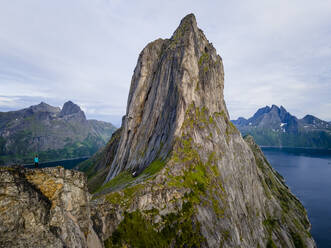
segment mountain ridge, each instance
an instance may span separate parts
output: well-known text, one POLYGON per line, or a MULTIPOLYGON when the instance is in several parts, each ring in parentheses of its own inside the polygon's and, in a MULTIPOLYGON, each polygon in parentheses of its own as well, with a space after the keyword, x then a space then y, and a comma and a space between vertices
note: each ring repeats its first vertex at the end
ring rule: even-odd
POLYGON ((331 125, 326 121, 324 121, 312 115, 307 115, 300 119, 290 114, 283 106, 279 107, 273 104, 272 107, 267 106, 259 109, 257 111, 253 116, 247 119, 240 117, 236 120, 231 120, 241 132, 243 136, 249 134, 253 136, 258 144, 263 146, 286 147, 301 147, 312 148, 331 149, 331 125))
POLYGON ((43 102, 17 111, 0 112, 0 164, 17 163, 31 163, 35 154, 39 154, 40 159, 43 163, 48 161, 90 156, 100 148, 107 142, 115 128, 111 123, 102 122, 93 120, 87 120, 85 114, 79 106, 68 100, 63 106, 63 108, 55 107, 43 102))

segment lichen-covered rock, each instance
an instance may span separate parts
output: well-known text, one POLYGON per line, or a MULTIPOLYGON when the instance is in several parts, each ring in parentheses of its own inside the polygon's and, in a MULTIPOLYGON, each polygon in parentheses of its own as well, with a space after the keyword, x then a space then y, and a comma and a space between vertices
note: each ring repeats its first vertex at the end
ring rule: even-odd
POLYGON ((122 124, 121 136, 114 156, 109 165, 109 171, 105 184, 96 191, 92 209, 92 216, 94 228, 107 247, 307 247, 314 247, 315 244, 309 233, 310 226, 305 210, 301 204, 291 193, 279 175, 270 166, 251 138, 243 139, 238 131, 230 121, 223 97, 224 79, 222 60, 212 45, 198 28, 194 15, 190 14, 183 19, 171 39, 165 40, 157 40, 147 45, 140 55, 132 80, 128 103, 127 112, 122 124))
POLYGON ((0 167, 0 247, 43 247, 102 247, 102 244, 92 227, 89 204, 90 196, 87 190, 86 178, 81 172, 66 170, 61 167, 31 170, 20 167, 0 167))

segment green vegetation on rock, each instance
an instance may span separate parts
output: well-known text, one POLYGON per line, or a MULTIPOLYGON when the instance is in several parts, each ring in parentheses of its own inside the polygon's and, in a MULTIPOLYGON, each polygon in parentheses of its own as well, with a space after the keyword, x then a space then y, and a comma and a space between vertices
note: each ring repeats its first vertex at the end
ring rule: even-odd
POLYGON ((295 196, 291 194, 284 182, 283 178, 275 171, 273 169, 263 155, 260 149, 251 136, 245 136, 244 139, 250 146, 254 154, 256 163, 261 173, 260 178, 266 195, 268 196, 269 200, 275 199, 279 202, 282 212, 278 219, 269 217, 262 222, 267 231, 269 236, 267 247, 276 247, 272 238, 272 234, 276 234, 280 231, 280 226, 283 226, 285 221, 289 226, 292 239, 296 248, 303 247, 302 235, 311 236, 307 229, 309 229, 310 225, 306 217, 307 215, 306 211, 300 202, 295 196), (297 213, 301 213, 298 218, 297 213), (291 231, 298 230, 295 232, 291 231))
POLYGON ((202 244, 206 242, 205 238, 201 235, 199 225, 194 219, 193 215, 195 211, 193 205, 189 202, 184 203, 181 211, 176 214, 172 213, 166 215, 162 217, 162 226, 160 229, 159 224, 152 223, 152 219, 159 211, 146 211, 143 213, 139 211, 135 211, 131 213, 126 212, 124 215, 124 219, 119 225, 110 238, 105 241, 105 248, 118 247, 123 247, 127 246, 140 248, 141 247, 152 248, 157 247, 164 248, 168 247, 172 244, 176 247, 201 247, 202 244))
POLYGON ((106 183, 96 190, 94 193, 102 193, 104 190, 109 189, 112 191, 129 187, 132 185, 134 185, 136 181, 142 182, 141 181, 141 179, 145 180, 152 177, 154 175, 162 169, 166 162, 167 161, 163 160, 156 159, 140 174, 136 177, 131 176, 133 175, 128 171, 124 171, 119 174, 111 180, 106 183))

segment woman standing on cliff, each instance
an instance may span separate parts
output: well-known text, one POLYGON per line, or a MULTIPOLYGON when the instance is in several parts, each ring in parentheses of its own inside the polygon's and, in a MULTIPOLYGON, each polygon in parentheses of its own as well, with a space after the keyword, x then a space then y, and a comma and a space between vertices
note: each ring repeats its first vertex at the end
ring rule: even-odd
POLYGON ((34 159, 34 163, 36 168, 40 167, 39 166, 39 159, 37 154, 34 159))

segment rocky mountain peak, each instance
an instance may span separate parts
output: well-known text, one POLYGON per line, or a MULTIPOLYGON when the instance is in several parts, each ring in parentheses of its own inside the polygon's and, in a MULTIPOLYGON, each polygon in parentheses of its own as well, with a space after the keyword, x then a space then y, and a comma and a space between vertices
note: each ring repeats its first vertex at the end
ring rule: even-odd
POLYGON ((189 33, 193 33, 198 34, 199 32, 195 16, 191 13, 186 16, 181 20, 180 24, 176 30, 171 38, 172 40, 176 40, 180 39, 183 40, 187 38, 188 38, 189 33))
POLYGON ((193 13, 189 13, 191 14, 187 14, 181 21, 179 26, 176 31, 178 30, 178 28, 182 27, 184 24, 184 26, 188 24, 193 25, 191 26, 195 29, 197 29, 197 24, 195 16, 193 13))
POLYGON ((42 101, 42 103, 41 101, 39 105, 38 103, 38 106, 51 106, 46 103, 42 101))
POLYGON ((66 101, 68 102, 65 102, 62 109, 59 115, 63 117, 73 115, 81 117, 84 121, 86 118, 84 113, 79 106, 71 101, 66 101))
POLYGON ((266 113, 270 112, 270 108, 271 107, 267 106, 259 109, 258 110, 254 115, 254 116, 252 117, 257 118, 261 116, 266 113))
POLYGON ((239 129, 243 135, 249 134, 253 135, 259 145, 267 146, 304 147, 324 148, 329 149, 331 142, 331 138, 329 130, 331 129, 331 124, 312 115, 306 115, 304 118, 300 119, 290 113, 282 106, 271 105, 273 106, 271 108, 267 106, 259 109, 252 117, 247 120, 240 118, 232 121, 239 129))
POLYGON ((280 108, 281 111, 286 112, 288 111, 281 105, 280 108))
POLYGON ((123 170, 142 170, 158 157, 165 159, 173 147, 175 135, 178 135, 185 119, 186 112, 203 108, 211 112, 222 112, 228 119, 228 113, 226 109, 223 96, 224 80, 224 75, 221 57, 217 55, 216 50, 197 27, 194 15, 191 14, 183 18, 170 40, 159 39, 147 45, 140 54, 132 79, 126 115, 122 124, 123 134, 120 141, 119 148, 112 165, 107 180, 111 179, 123 170))
POLYGON ((286 118, 284 117, 289 114, 287 111, 282 105, 279 107, 278 106, 273 104, 271 107, 270 109, 269 107, 269 111, 265 113, 267 113, 270 112, 275 114, 279 116, 280 116, 281 120, 282 118, 286 118))
POLYGON ((103 185, 97 188, 96 198, 103 199, 95 216, 103 240, 111 246, 136 246, 137 236, 135 232, 131 237, 125 230, 141 230, 141 225, 152 231, 142 239, 141 247, 294 247, 297 240, 305 246, 314 248, 314 242, 307 233, 310 227, 305 210, 284 184, 283 179, 273 170, 252 138, 243 139, 239 132, 230 121, 223 95, 224 75, 222 60, 211 43, 207 40, 202 31, 197 28, 194 16, 190 14, 183 19, 171 39, 159 39, 147 45, 140 54, 132 79, 126 115, 123 119, 122 127, 114 135, 103 152, 97 155, 86 164, 85 170, 94 171, 101 164, 95 175, 89 176, 95 181, 100 180, 107 173, 106 179, 103 185))
POLYGON ((264 127, 268 127, 276 129, 278 129, 282 126, 284 130, 289 130, 290 127, 292 131, 296 129, 292 126, 296 123, 296 118, 289 113, 287 111, 283 106, 278 107, 278 106, 273 104, 271 107, 267 106, 263 108, 258 109, 258 111, 252 117, 247 120, 247 122, 243 122, 238 120, 233 122, 237 125, 250 125, 264 127), (289 126, 292 125, 291 127, 289 126))
POLYGON ((300 121, 306 130, 309 126, 310 128, 319 129, 331 129, 331 124, 326 121, 324 121, 312 115, 305 115, 300 121))
POLYGON ((31 106, 27 109, 31 110, 33 112, 43 112, 56 113, 60 112, 60 108, 56 107, 54 107, 44 102, 39 103, 41 104, 31 106))
POLYGON ((314 120, 315 122, 318 121, 322 121, 316 117, 312 115, 305 115, 302 119, 302 121, 308 124, 314 124, 314 120))

